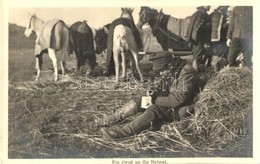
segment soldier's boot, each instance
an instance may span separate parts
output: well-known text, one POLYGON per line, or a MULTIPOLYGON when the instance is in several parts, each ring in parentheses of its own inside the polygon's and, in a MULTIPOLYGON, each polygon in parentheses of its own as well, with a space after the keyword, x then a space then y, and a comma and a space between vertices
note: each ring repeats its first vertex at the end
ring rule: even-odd
POLYGON ((101 128, 101 132, 102 132, 104 137, 114 139, 118 139, 125 138, 138 134, 144 130, 145 130, 151 127, 151 122, 153 122, 155 117, 155 116, 152 110, 146 110, 144 113, 137 118, 131 122, 127 124, 122 128, 116 127, 105 128, 101 128))
POLYGON ((133 101, 131 101, 127 103, 117 110, 116 111, 116 112, 110 115, 105 116, 104 118, 96 119, 95 121, 98 127, 99 126, 103 126, 112 125, 121 121, 130 116, 134 115, 140 111, 140 109, 136 103, 136 102, 132 100, 133 101))

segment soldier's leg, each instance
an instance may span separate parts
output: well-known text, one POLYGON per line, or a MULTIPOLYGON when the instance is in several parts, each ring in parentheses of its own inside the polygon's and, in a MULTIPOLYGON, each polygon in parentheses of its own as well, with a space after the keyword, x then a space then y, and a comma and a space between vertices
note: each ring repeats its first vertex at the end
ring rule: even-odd
POLYGON ((252 58, 253 50, 252 39, 244 39, 242 42, 242 46, 244 58, 244 62, 245 66, 250 67, 252 66, 252 58))
POLYGON ((236 59, 238 55, 241 50, 241 46, 240 39, 236 38, 234 39, 232 39, 231 44, 229 48, 228 56, 227 57, 229 66, 237 66, 236 61, 236 59))
POLYGON ((103 126, 112 125, 123 120, 128 117, 136 114, 141 111, 141 97, 138 97, 133 100, 130 101, 124 105, 120 108, 115 111, 115 112, 100 119, 96 119, 95 122, 96 122, 98 126, 103 126))

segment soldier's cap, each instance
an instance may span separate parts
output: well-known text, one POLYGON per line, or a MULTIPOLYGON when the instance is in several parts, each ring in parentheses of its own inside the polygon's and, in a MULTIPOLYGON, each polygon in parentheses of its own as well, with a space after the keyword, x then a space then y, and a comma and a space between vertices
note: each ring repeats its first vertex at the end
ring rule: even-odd
POLYGON ((173 62, 173 58, 174 59, 171 52, 165 51, 158 51, 160 52, 156 52, 150 55, 149 58, 150 61, 153 62, 153 68, 151 68, 155 71, 159 71, 160 70, 167 65, 173 62))

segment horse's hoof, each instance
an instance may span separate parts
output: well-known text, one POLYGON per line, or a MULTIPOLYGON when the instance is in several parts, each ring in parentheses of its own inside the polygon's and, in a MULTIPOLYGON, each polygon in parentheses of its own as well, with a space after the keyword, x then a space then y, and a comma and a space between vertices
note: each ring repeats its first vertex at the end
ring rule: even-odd
POLYGON ((119 89, 120 87, 119 83, 115 83, 114 85, 114 89, 119 89))
POLYGON ((127 78, 126 77, 122 77, 120 80, 120 81, 125 82, 127 82, 127 78))
POLYGON ((143 77, 142 79, 141 77, 140 82, 143 83, 144 81, 143 77))
POLYGON ((54 81, 56 82, 60 79, 57 78, 55 78, 54 81))

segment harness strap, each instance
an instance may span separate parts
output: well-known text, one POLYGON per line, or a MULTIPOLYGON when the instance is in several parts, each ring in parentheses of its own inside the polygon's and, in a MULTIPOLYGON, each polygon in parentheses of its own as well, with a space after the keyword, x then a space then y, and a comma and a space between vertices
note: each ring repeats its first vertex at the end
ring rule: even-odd
POLYGON ((152 33, 155 34, 155 33, 158 28, 160 23, 161 23, 163 16, 162 9, 161 9, 158 15, 157 15, 155 24, 153 30, 152 28, 152 33))

